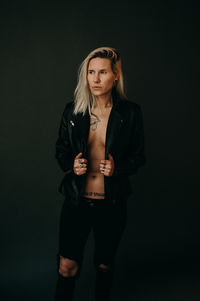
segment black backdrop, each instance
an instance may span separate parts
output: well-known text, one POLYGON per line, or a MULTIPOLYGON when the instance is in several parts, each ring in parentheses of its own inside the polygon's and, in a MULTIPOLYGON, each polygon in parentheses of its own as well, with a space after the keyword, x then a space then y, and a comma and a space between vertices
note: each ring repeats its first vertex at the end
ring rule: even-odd
MULTIPOLYGON (((128 224, 117 255, 116 272, 112 300, 199 300, 200 295, 198 290, 199 278, 199 203, 198 192, 199 134, 197 125, 198 111, 195 102, 199 100, 197 96, 198 70, 198 38, 197 21, 199 17, 198 9, 195 3, 180 1, 82 1, 25 1, 1 1, 1 68, 2 74, 1 85, 1 225, 1 300, 53 300, 56 275, 56 267, 55 258, 57 250, 58 220, 63 198, 56 190, 63 175, 54 159, 54 151, 60 118, 66 102, 71 101, 76 83, 78 66, 90 51, 101 46, 111 46, 119 49, 122 56, 128 98, 142 105, 144 118, 147 163, 133 179, 134 195, 128 202, 128 224)), ((94 268, 92 264, 93 246, 91 235, 86 246, 82 276, 77 285, 75 300, 93 300, 94 268)))

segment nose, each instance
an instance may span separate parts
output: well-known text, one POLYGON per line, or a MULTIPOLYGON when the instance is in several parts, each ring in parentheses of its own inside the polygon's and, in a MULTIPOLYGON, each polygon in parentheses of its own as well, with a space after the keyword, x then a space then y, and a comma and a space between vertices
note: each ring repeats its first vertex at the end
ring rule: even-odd
POLYGON ((100 81, 99 74, 97 72, 94 76, 94 80, 93 78, 94 82, 99 82, 100 81))

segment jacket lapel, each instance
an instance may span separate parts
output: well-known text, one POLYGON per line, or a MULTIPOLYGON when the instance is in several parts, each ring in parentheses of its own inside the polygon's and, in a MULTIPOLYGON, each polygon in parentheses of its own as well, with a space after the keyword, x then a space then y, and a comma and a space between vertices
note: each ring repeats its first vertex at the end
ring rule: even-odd
POLYGON ((72 134, 71 132, 73 144, 75 147, 74 146, 74 150, 77 154, 80 152, 84 153, 83 154, 83 156, 85 156, 87 151, 87 143, 89 131, 90 123, 90 118, 88 110, 84 116, 81 114, 73 115, 72 121, 73 123, 72 134))
MULTIPOLYGON (((114 150, 116 150, 116 147, 120 140, 121 128, 123 124, 124 118, 121 112, 120 107, 121 100, 115 95, 113 95, 113 105, 108 121, 106 133, 105 152, 105 159, 109 159, 108 155, 109 153, 114 154, 114 150)), ((82 114, 72 115, 70 120, 71 128, 71 133, 72 145, 74 145, 74 150, 77 155, 80 152, 82 152, 83 156, 87 156, 87 146, 90 124, 90 116, 88 110, 84 116, 82 114)))
POLYGON ((108 156, 110 152, 113 156, 114 150, 116 150, 116 144, 119 140, 120 136, 121 123, 122 121, 121 114, 113 107, 111 111, 110 116, 108 122, 106 136, 106 144, 105 146, 106 150, 106 154, 105 154, 107 161, 109 157, 110 156, 108 156))

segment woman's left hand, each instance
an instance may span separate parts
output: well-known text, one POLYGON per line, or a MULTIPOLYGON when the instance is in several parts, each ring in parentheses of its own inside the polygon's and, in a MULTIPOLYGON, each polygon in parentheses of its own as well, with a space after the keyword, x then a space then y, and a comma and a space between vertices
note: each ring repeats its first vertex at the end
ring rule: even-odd
POLYGON ((109 160, 101 160, 100 163, 100 172, 106 176, 112 176, 114 171, 114 160, 111 154, 109 154, 109 160))

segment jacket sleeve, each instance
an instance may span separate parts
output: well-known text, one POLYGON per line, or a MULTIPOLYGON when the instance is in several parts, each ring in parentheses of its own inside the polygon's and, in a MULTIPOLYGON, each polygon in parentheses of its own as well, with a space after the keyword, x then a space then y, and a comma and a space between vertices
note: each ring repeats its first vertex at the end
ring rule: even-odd
POLYGON ((136 173, 141 166, 145 164, 146 161, 144 151, 144 132, 143 121, 143 117, 141 109, 139 105, 138 104, 135 108, 135 113, 134 120, 132 125, 131 134, 130 146, 127 155, 127 157, 120 161, 119 162, 115 162, 115 167, 114 171, 113 176, 117 176, 132 175, 136 173))
POLYGON ((58 137, 56 142, 56 146, 55 157, 57 160, 60 167, 64 172, 69 173, 73 172, 73 165, 74 161, 71 147, 69 139, 68 126, 67 116, 68 114, 69 108, 69 104, 66 106, 62 116, 58 133, 58 137))

